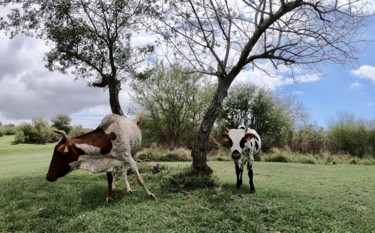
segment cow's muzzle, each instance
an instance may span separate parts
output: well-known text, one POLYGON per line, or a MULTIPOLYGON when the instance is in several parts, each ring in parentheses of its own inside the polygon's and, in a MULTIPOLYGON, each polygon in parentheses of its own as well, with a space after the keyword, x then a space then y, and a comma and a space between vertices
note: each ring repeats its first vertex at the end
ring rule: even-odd
POLYGON ((47 176, 45 177, 47 181, 52 182, 56 181, 58 179, 56 178, 52 178, 47 176))

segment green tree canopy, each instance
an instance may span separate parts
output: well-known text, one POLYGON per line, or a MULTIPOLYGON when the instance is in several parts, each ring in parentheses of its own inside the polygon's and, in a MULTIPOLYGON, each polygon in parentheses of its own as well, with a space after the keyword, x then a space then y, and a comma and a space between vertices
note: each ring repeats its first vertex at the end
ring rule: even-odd
POLYGON ((211 93, 203 81, 202 75, 191 72, 189 68, 184 68, 177 64, 171 65, 169 68, 162 63, 158 63, 151 75, 147 80, 141 81, 136 81, 132 83, 132 87, 136 93, 133 97, 135 101, 141 105, 147 112, 148 118, 144 121, 146 122, 143 133, 145 137, 166 146, 173 148, 177 146, 186 146, 186 144, 192 144, 193 138, 198 126, 202 119, 204 111, 207 107, 208 101, 211 97, 211 93))
POLYGON ((72 119, 67 115, 62 114, 58 115, 51 120, 52 123, 52 127, 54 127, 59 130, 63 130, 68 134, 69 134, 73 127, 70 124, 72 119))

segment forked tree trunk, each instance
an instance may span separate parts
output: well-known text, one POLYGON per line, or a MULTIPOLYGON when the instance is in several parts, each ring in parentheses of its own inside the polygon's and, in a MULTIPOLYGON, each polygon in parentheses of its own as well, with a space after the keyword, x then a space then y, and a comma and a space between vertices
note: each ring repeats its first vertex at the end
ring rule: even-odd
POLYGON ((109 92, 109 100, 111 108, 112 113, 120 115, 124 115, 119 101, 119 93, 121 89, 121 82, 115 77, 110 75, 102 74, 102 77, 100 81, 92 84, 94 87, 105 88, 108 86, 109 92))
POLYGON ((229 87, 233 80, 233 79, 227 77, 225 78, 219 78, 218 86, 216 90, 215 94, 209 107, 203 119, 195 140, 194 145, 192 152, 193 161, 192 166, 193 170, 204 173, 212 173, 212 169, 207 165, 207 153, 208 155, 207 146, 209 141, 209 137, 215 121, 219 115, 222 105, 223 101, 227 95, 229 87))
POLYGON ((124 115, 119 101, 119 93, 121 89, 121 82, 114 77, 110 77, 108 81, 110 106, 111 106, 112 113, 120 115, 124 115))

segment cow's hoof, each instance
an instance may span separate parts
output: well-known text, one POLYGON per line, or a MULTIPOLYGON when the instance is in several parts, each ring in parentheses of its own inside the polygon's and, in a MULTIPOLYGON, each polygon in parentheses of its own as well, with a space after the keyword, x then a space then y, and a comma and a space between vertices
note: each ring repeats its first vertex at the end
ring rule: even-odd
POLYGON ((109 203, 113 201, 113 198, 111 196, 107 196, 106 198, 106 202, 109 203))
POLYGON ((127 189, 126 192, 128 194, 133 194, 133 193, 132 189, 127 189))
POLYGON ((255 189, 251 189, 250 192, 250 194, 255 194, 256 193, 255 189))
POLYGON ((149 199, 154 201, 155 199, 156 201, 156 196, 154 194, 150 193, 148 196, 149 199))

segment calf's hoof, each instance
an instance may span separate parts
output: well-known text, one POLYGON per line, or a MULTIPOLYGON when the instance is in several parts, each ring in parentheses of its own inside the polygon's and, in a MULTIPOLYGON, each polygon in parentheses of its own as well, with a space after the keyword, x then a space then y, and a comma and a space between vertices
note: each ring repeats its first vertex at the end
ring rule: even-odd
POLYGON ((242 184, 242 180, 239 180, 238 182, 237 180, 236 187, 238 190, 240 188, 242 184))
POLYGON ((250 194, 255 194, 256 193, 255 189, 250 189, 250 194))
POLYGON ((113 200, 112 196, 107 196, 106 198, 106 202, 109 203, 113 201, 113 200))

